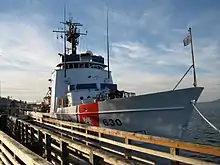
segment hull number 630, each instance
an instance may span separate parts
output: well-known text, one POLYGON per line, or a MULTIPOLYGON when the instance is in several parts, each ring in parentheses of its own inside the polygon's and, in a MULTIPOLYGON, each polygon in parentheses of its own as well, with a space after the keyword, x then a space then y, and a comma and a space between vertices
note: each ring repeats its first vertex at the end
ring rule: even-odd
POLYGON ((122 126, 122 123, 120 119, 103 119, 103 124, 106 126, 122 126))

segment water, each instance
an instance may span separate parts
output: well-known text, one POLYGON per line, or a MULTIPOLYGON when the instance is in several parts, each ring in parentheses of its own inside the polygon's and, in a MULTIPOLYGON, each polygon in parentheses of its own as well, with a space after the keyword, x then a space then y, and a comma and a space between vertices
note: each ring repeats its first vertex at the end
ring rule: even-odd
MULTIPOLYGON (((191 118, 184 140, 187 141, 203 144, 211 145, 220 147, 220 133, 215 130, 208 125, 199 115, 195 110, 191 118)), ((212 123, 219 129, 220 129, 220 99, 219 101, 207 103, 201 103, 197 106, 201 113, 212 123)), ((184 153, 188 156, 197 158, 201 160, 206 160, 220 164, 220 157, 215 156, 203 155, 195 153, 196 154, 190 154, 184 153)))

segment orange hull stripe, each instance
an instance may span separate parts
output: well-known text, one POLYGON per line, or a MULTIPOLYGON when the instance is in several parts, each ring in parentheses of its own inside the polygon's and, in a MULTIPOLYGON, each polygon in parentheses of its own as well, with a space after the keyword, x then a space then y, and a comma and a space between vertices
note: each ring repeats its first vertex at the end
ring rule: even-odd
POLYGON ((89 124, 90 125, 95 126, 99 126, 99 113, 98 104, 96 101, 95 103, 87 104, 83 104, 78 106, 79 110, 78 113, 80 113, 79 116, 79 123, 89 124), (86 114, 88 113, 94 113, 92 114, 86 114))

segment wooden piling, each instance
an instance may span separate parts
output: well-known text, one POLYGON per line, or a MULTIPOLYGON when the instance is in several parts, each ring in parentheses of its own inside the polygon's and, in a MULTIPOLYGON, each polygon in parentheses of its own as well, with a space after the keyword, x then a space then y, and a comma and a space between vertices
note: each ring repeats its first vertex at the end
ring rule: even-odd
POLYGON ((42 156, 43 154, 43 135, 41 131, 42 130, 38 130, 38 146, 37 146, 39 154, 42 156))
MULTIPOLYGON (((170 154, 175 155, 173 156, 178 155, 179 155, 179 149, 171 147, 170 150, 170 154)), ((179 163, 180 162, 176 161, 171 160, 171 165, 179 165, 179 163)))
POLYGON ((34 144, 34 128, 32 127, 30 127, 30 141, 32 147, 34 144))
POLYGON ((27 146, 28 142, 28 138, 29 140, 28 133, 28 125, 25 125, 25 143, 27 146))
POLYGON ((45 143, 46 141, 45 147, 45 151, 46 159, 49 161, 51 161, 51 136, 49 134, 45 134, 45 143))
POLYGON ((65 142, 63 141, 60 142, 61 157, 61 165, 69 165, 68 156, 69 155, 67 146, 69 145, 65 142))
MULTIPOLYGON (((131 157, 131 150, 129 149, 125 149, 125 158, 128 159, 131 157)), ((130 140, 127 138, 125 138, 125 144, 129 145, 130 144, 130 140)))
POLYGON ((101 165, 102 163, 103 161, 104 163, 104 159, 94 154, 92 150, 91 149, 89 156, 89 162, 93 165, 101 165))

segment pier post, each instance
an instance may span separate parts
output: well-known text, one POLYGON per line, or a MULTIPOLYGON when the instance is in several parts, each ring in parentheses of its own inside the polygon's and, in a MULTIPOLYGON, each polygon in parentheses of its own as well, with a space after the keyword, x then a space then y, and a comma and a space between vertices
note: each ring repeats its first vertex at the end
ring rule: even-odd
POLYGON ((0 120, 1 126, 0 124, 0 129, 3 131, 7 131, 7 116, 5 115, 1 115, 0 120))
POLYGON ((25 140, 24 137, 25 139, 24 132, 25 132, 24 127, 25 126, 24 123, 21 123, 21 143, 24 143, 25 141, 25 140))
POLYGON ((45 134, 45 139, 46 143, 45 148, 45 154, 48 161, 51 161, 51 136, 47 134, 45 134))
POLYGON ((43 117, 42 117, 39 119, 40 123, 43 123, 43 117))
POLYGON ((39 129, 38 132, 38 145, 39 153, 42 157, 43 151, 43 137, 42 139, 43 134, 39 129))
POLYGON ((89 158, 89 162, 93 165, 101 165, 104 160, 104 159, 94 154, 93 153, 92 149, 90 152, 89 158))
POLYGON ((21 129, 21 123, 22 122, 18 121, 18 141, 21 141, 21 132, 22 134, 21 129))
MULTIPOLYGON (((177 148, 170 148, 170 154, 175 155, 179 155, 179 149, 177 148)), ((171 165, 179 165, 179 163, 180 162, 176 161, 171 160, 171 165)))
POLYGON ((89 145, 88 140, 88 136, 87 138, 88 132, 87 128, 86 130, 85 128, 86 138, 86 145, 89 145))
MULTIPOLYGON (((11 132, 14 136, 16 132, 17 123, 17 119, 16 119, 14 124, 13 125, 12 132, 11 132)), ((7 121, 7 124, 12 122, 7 121)))
POLYGON ((30 139, 31 145, 32 147, 34 144, 34 128, 32 127, 30 127, 31 135, 30 139))
MULTIPOLYGON (((125 149, 125 158, 128 159, 130 158, 131 154, 131 150, 129 149, 125 149)), ((130 140, 127 138, 125 138, 125 144, 128 144, 126 145, 130 144, 130 140)))
POLYGON ((25 143, 28 144, 28 125, 25 125, 25 143))
MULTIPOLYGON (((75 129, 71 126, 70 130, 71 128, 71 131, 75 129)), ((74 140, 74 137, 72 135, 71 139, 74 140)))
POLYGON ((17 140, 20 141, 21 137, 21 127, 20 129, 21 125, 21 124, 19 120, 17 120, 17 133, 16 131, 17 140))
MULTIPOLYGON (((98 135, 99 139, 103 137, 102 136, 101 132, 98 132, 98 135)), ((101 148, 102 143, 103 142, 99 140, 99 146, 97 147, 101 148)))
MULTIPOLYGON (((17 138, 18 130, 19 129, 18 124, 18 120, 16 119, 14 132, 13 133, 15 137, 16 138, 17 138)), ((9 119, 7 122, 11 122, 9 119)))
POLYGON ((69 163, 68 155, 69 155, 67 146, 69 145, 65 142, 61 141, 60 142, 61 156, 61 165, 68 165, 69 163))

